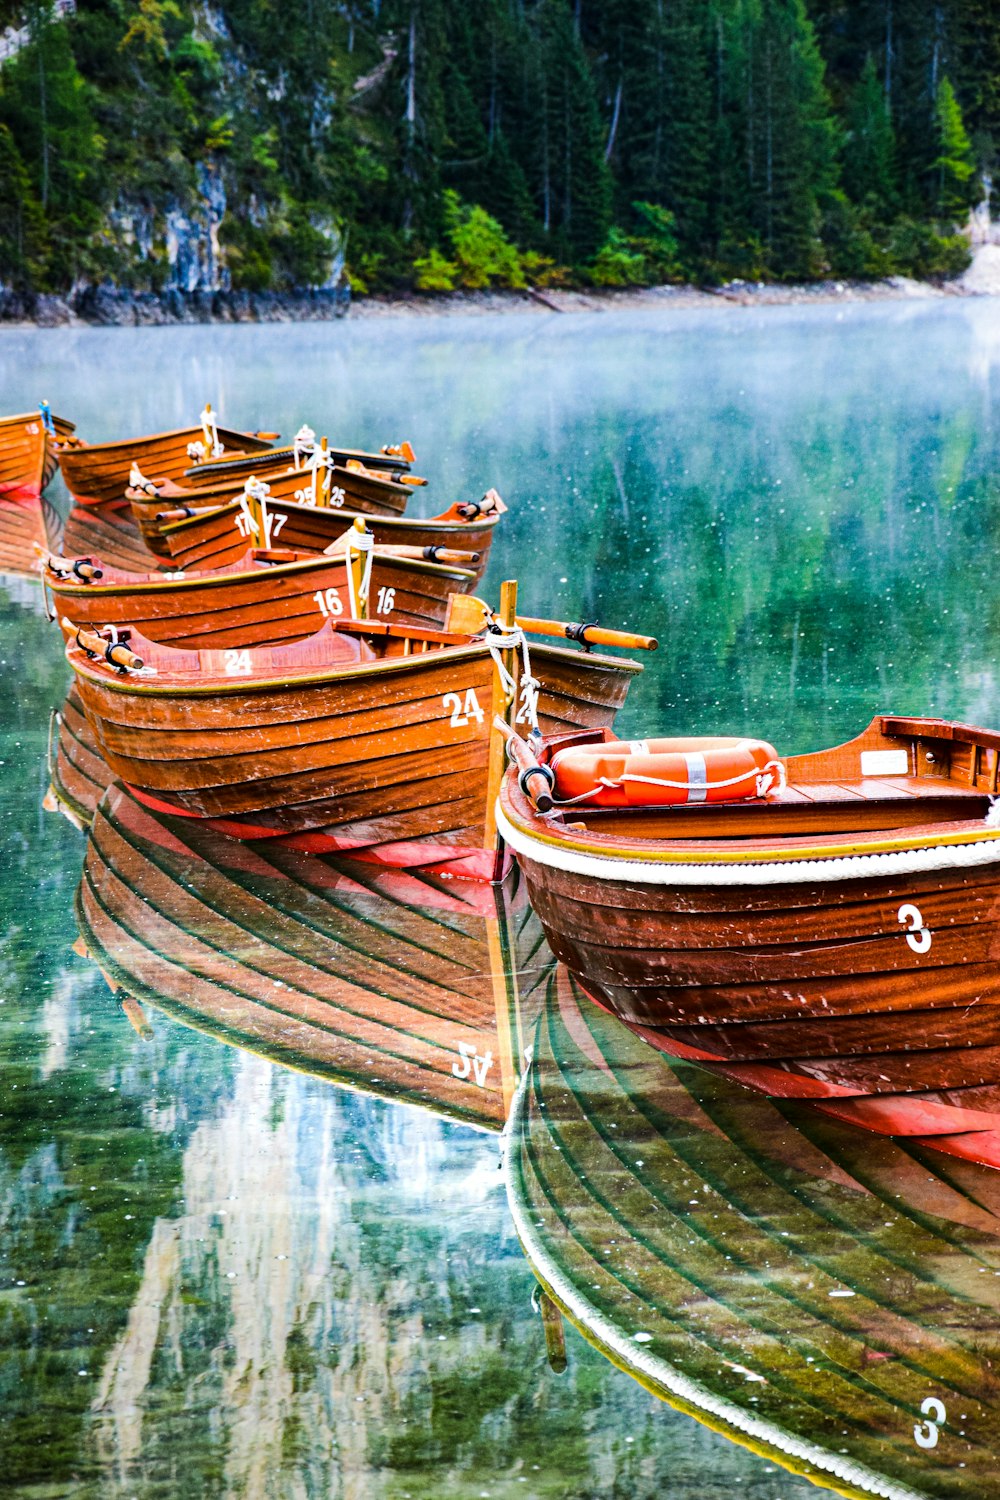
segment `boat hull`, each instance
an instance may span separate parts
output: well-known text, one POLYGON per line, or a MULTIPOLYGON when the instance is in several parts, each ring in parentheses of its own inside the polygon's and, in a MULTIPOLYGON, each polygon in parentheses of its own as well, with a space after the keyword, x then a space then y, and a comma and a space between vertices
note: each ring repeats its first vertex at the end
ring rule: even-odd
MULTIPOLYGON (((310 849, 378 852, 378 857, 403 866, 462 860, 464 872, 478 877, 492 872, 492 850, 484 851, 490 712, 495 667, 484 643, 475 641, 418 655, 398 656, 298 677, 276 675, 268 681, 138 679, 117 676, 71 649, 81 701, 103 757, 115 775, 157 808, 215 821, 223 830, 244 838, 293 836, 310 849)), ((639 665, 557 648, 535 646, 531 654, 532 670, 540 682, 539 715, 543 730, 611 724, 639 665)))
MULTIPOLYGON (((198 426, 142 436, 122 441, 70 447, 59 452, 59 463, 67 486, 76 501, 82 504, 105 503, 123 499, 133 463, 138 464, 148 478, 166 477, 176 481, 181 479, 192 461, 188 453, 188 445, 203 440, 202 428, 198 426)), ((217 436, 227 449, 264 454, 273 444, 252 434, 219 427, 217 436)))
MULTIPOLYGON (((352 470, 338 468, 333 471, 331 501, 329 507, 315 507, 295 499, 298 494, 311 494, 311 472, 302 470, 266 474, 268 511, 276 510, 278 502, 284 502, 280 512, 302 510, 319 512, 320 517, 331 517, 325 527, 322 521, 310 531, 327 538, 322 544, 294 542, 281 536, 282 546, 307 546, 320 551, 333 540, 356 515, 403 515, 412 492, 410 487, 352 470)), ((243 490, 243 480, 226 484, 185 488, 182 493, 151 497, 135 489, 128 490, 133 519, 150 549, 160 555, 173 555, 165 534, 167 528, 158 518, 163 512, 185 508, 208 511, 226 506, 227 531, 246 541, 246 523, 237 502, 243 490)), ((274 528, 273 540, 277 541, 282 528, 288 529, 288 516, 274 528)))
POLYGON ((53 434, 46 426, 40 414, 36 412, 0 419, 0 498, 14 502, 36 502, 54 474, 58 458, 60 442, 70 437, 74 430, 74 425, 58 417, 52 417, 53 434))
MULTIPOLYGON (((755 884, 711 883, 673 883, 669 864, 635 878, 606 858, 596 870, 558 867, 544 841, 527 834, 531 812, 508 781, 502 804, 528 890, 551 946, 591 998, 664 1053, 699 1063, 775 1097, 803 1099, 887 1134, 925 1135, 1000 1129, 1000 882, 1000 844, 988 829, 975 841, 933 850, 933 828, 899 828, 896 844, 912 842, 911 868, 890 873, 893 855, 878 856, 855 877, 788 879, 755 884)), ((942 838, 964 825, 935 825, 942 838)))
MULTIPOLYGON (((112 583, 80 583, 45 572, 46 582, 60 618, 68 618, 74 625, 99 628, 109 624, 130 627, 158 643, 210 650, 288 643, 317 633, 328 618, 352 614, 346 559, 319 557, 272 567, 261 564, 233 573, 197 574, 184 578, 158 579, 142 573, 118 578, 112 583)), ((445 622, 450 594, 469 592, 475 580, 473 573, 422 563, 374 555, 369 593, 374 620, 435 630, 445 622)))
MULTIPOLYGON (((237 560, 247 545, 245 521, 240 506, 233 504, 171 524, 162 530, 162 539, 175 567, 193 570, 215 568, 237 560)), ((485 572, 498 516, 475 522, 365 515, 366 525, 375 537, 376 545, 441 546, 480 554, 478 562, 468 564, 479 580, 485 572)), ((320 553, 339 538, 361 512, 320 509, 268 497, 268 512, 284 519, 273 539, 282 546, 320 553)))

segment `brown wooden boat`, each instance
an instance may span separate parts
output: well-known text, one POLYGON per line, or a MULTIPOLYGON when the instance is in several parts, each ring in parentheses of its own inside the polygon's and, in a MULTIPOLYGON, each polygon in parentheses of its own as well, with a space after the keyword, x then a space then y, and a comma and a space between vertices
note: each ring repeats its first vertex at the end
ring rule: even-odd
MULTIPOLYGON (((316 633, 327 618, 358 615, 355 592, 364 580, 355 581, 347 556, 301 555, 292 551, 250 549, 236 562, 214 572, 178 576, 152 572, 136 573, 107 568, 96 558, 74 559, 49 555, 43 563, 43 583, 52 597, 56 616, 76 627, 128 626, 152 641, 212 650, 288 643, 316 633)), ((366 588, 374 619, 433 629, 443 625, 452 595, 470 591, 476 580, 473 571, 375 549, 366 588)))
POLYGON ((12 502, 37 500, 53 476, 62 446, 72 439, 74 424, 51 413, 44 403, 38 411, 0 418, 0 498, 12 502))
MULTIPOLYGON (((1000 1015, 1000 825, 991 810, 997 792, 1000 733, 940 720, 879 716, 860 737, 839 748, 787 759, 787 785, 737 803, 700 803, 661 808, 587 810, 585 801, 556 814, 540 813, 513 775, 504 783, 498 825, 526 872, 530 896, 554 949, 590 994, 663 1051, 699 1062, 776 1096, 810 1099, 829 1111, 887 1133, 936 1138, 938 1148, 1000 1164, 1000 1050, 995 1043, 1000 1015)), ((545 803, 553 794, 521 745, 523 784, 545 803)), ((559 747, 555 743, 541 753, 544 764, 559 747)))
POLYGON ((0 419, 0 573, 24 576, 36 572, 35 545, 48 547, 58 544, 62 524, 57 512, 40 497, 54 474, 60 444, 72 439, 74 424, 50 413, 46 405, 38 411, 0 419))
MULTIPOLYGON (((486 834, 488 768, 496 670, 491 652, 501 647, 514 665, 512 639, 489 630, 477 635, 332 619, 313 637, 284 647, 178 652, 132 634, 127 645, 85 636, 66 647, 85 710, 104 758, 117 776, 155 807, 215 821, 223 830, 245 838, 300 835, 310 849, 364 851, 397 865, 448 864, 451 870, 478 876, 492 874, 494 840, 486 834)), ((520 712, 530 717, 536 695, 538 720, 546 731, 611 723, 640 664, 558 647, 533 645, 521 685, 520 712)))
POLYGON ((59 452, 59 461, 65 482, 76 502, 82 504, 123 500, 133 464, 138 464, 145 473, 180 480, 192 462, 192 449, 219 446, 245 454, 264 454, 273 450, 274 435, 243 432, 219 426, 208 408, 208 416, 200 425, 122 440, 94 444, 78 443, 59 452))
MULTIPOLYGON (((772 1102, 698 1067, 665 1062, 584 998, 561 970, 532 1034, 532 1067, 515 1100, 504 1153, 508 1196, 519 1238, 545 1294, 588 1341, 660 1399, 812 1482, 843 1496, 983 1500, 1000 1494, 997 1472, 1000 1347, 1000 1178, 968 1163, 942 1159, 922 1145, 876 1138, 816 1114, 807 1104, 772 1102)), ((791 1493, 778 1482, 767 1493, 791 1493)))
MULTIPOLYGON (((410 474, 414 453, 409 443, 386 445, 376 451, 329 443, 325 437, 318 440, 311 428, 303 426, 290 445, 270 446, 266 452, 224 454, 217 457, 199 458, 184 471, 188 481, 198 487, 236 482, 242 484, 247 477, 272 471, 299 470, 317 461, 339 467, 367 471, 374 479, 399 480, 420 486, 426 481, 410 474)), ((145 468, 146 477, 157 478, 157 473, 145 468)), ((180 480, 180 475, 169 475, 171 479, 180 480)))
MULTIPOLYGON (((495 491, 490 490, 478 501, 457 503, 438 516, 419 519, 367 514, 363 517, 379 546, 400 545, 428 549, 432 561, 438 548, 457 549, 479 554, 472 569, 480 579, 486 569, 495 529, 506 508, 495 491)), ((252 518, 247 513, 247 506, 238 498, 221 507, 178 519, 173 511, 164 513, 173 518, 160 526, 159 537, 177 568, 189 569, 215 568, 236 560, 245 549, 248 536, 253 537, 252 518)), ((270 535, 284 546, 306 551, 325 552, 357 520, 359 512, 317 507, 275 497, 275 485, 262 504, 271 520, 270 535)))
MULTIPOLYGON (((265 476, 252 476, 266 485, 268 506, 280 531, 275 502, 286 502, 289 507, 318 510, 321 515, 348 516, 348 525, 355 515, 403 515, 412 492, 411 487, 361 469, 333 468, 326 473, 327 484, 319 481, 319 469, 268 470, 265 476)), ((226 518, 234 529, 241 519, 246 525, 245 478, 203 487, 177 485, 170 481, 149 479, 136 467, 129 476, 132 481, 126 491, 134 519, 149 549, 158 554, 170 555, 163 533, 169 523, 213 513, 219 507, 226 507, 226 518)), ((318 527, 329 543, 342 527, 318 527)))
POLYGON ((84 945, 135 1021, 142 1026, 141 1007, 151 1006, 226 1043, 344 1087, 408 1103, 495 1132, 503 1125, 516 1080, 511 1061, 518 1052, 519 1002, 539 991, 553 964, 529 905, 516 892, 287 850, 273 842, 250 849, 192 820, 155 814, 115 782, 95 812, 77 898, 77 914, 84 945))

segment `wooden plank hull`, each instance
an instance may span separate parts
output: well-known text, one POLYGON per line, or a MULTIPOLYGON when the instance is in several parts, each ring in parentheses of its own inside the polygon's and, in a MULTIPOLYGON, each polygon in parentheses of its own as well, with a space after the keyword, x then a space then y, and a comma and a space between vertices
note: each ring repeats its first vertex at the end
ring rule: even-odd
MULTIPOLYGON (((338 518, 333 526, 319 522, 309 533, 327 537, 321 545, 288 541, 281 544, 321 551, 358 515, 403 515, 412 492, 410 487, 346 469, 336 469, 333 476, 331 506, 319 509, 321 517, 331 513, 338 518)), ((133 518, 150 550, 161 555, 173 555, 164 534, 166 529, 158 518, 163 512, 185 508, 207 511, 218 506, 234 507, 226 513, 231 530, 240 535, 238 520, 244 515, 237 503, 244 486, 242 481, 204 487, 169 487, 169 493, 150 497, 135 488, 128 491, 133 518)), ((286 472, 268 471, 263 477, 269 486, 268 509, 285 515, 285 504, 277 511, 277 502, 285 502, 292 515, 299 509, 314 511, 319 508, 297 502, 297 495, 311 496, 311 471, 299 469, 286 472)), ((278 524, 274 540, 288 522, 288 514, 285 521, 278 524)))
POLYGON ((513 1083, 500 1044, 500 1033, 509 1029, 510 987, 536 988, 552 966, 525 901, 510 912, 487 890, 465 883, 448 890, 432 879, 268 847, 250 850, 185 819, 157 817, 116 783, 96 811, 76 904, 82 934, 90 955, 111 982, 143 1005, 151 1004, 221 1040, 342 1086, 407 1102, 481 1128, 500 1130, 513 1083), (521 950, 526 968, 507 968, 502 954, 521 950))
MULTIPOLYGON (((186 675, 154 659, 156 677, 123 678, 71 646, 68 650, 84 708, 103 756, 116 776, 160 807, 211 820, 241 837, 304 835, 307 848, 379 851, 380 858, 407 865, 464 860, 470 874, 487 874, 483 845, 493 661, 482 641, 330 666, 329 646, 318 639, 273 649, 269 674, 249 680, 222 675, 227 666, 239 673, 243 660, 192 659, 186 675)), ((545 729, 611 723, 639 665, 557 648, 535 646, 530 658, 541 687, 538 715, 545 729)))
MULTIPOLYGON (((235 503, 164 526, 161 536, 174 567, 195 570, 216 568, 237 560, 246 546, 246 525, 241 508, 235 503)), ((490 516, 472 522, 365 515, 365 522, 376 538, 376 545, 437 546, 479 553, 479 562, 470 566, 479 580, 486 568, 498 517, 490 516)), ((268 510, 276 519, 283 517, 274 539, 278 544, 299 550, 322 552, 339 538, 361 512, 318 509, 268 497, 268 510)))
POLYGON ((34 412, 0 419, 0 498, 15 502, 37 501, 54 474, 61 441, 70 437, 74 430, 74 425, 58 417, 51 418, 55 433, 50 433, 40 413, 34 412))
MULTIPOLYGON (((352 614, 345 559, 321 557, 275 566, 250 561, 254 554, 245 554, 241 571, 165 579, 146 573, 121 573, 95 584, 57 577, 49 568, 44 576, 58 616, 80 626, 98 628, 110 624, 126 626, 159 643, 209 650, 281 644, 303 639, 319 631, 327 618, 352 614)), ((422 562, 412 562, 374 554, 370 585, 372 615, 377 620, 431 629, 443 626, 450 594, 468 592, 476 580, 472 573, 422 562)))
MULTIPOLYGON (((627 856, 615 850, 617 835, 559 831, 539 818, 510 779, 500 801, 534 904, 553 949, 590 996, 664 1053, 698 1062, 776 1097, 809 1099, 888 1134, 922 1135, 1000 1129, 1000 838, 983 817, 990 804, 971 783, 972 764, 949 812, 947 778, 925 781, 926 793, 901 804, 872 802, 850 814, 856 833, 763 840, 650 840, 646 863, 634 839, 627 856), (860 817, 868 807, 879 812, 872 829, 860 817), (711 864, 727 855, 738 865, 711 864)), ((710 827, 739 815, 723 808, 710 827)), ((679 808, 677 827, 696 815, 679 808)), ((811 823, 823 809, 815 803, 806 813, 811 823)))
MULTIPOLYGON (((83 444, 64 449, 59 454, 59 463, 67 486, 76 501, 82 504, 114 502, 124 498, 132 464, 136 463, 149 478, 164 477, 180 481, 192 461, 188 453, 188 445, 202 440, 203 434, 200 425, 113 442, 89 445, 83 444)), ((273 445, 251 434, 220 427, 217 435, 227 449, 264 453, 273 445)))
POLYGON ((506 1164, 509 1201, 522 1245, 542 1286, 588 1340, 660 1398, 811 1481, 844 1495, 935 1496, 972 1500, 996 1494, 997 1418, 1000 1411, 1000 1181, 986 1173, 908 1143, 905 1148, 825 1120, 807 1106, 775 1104, 688 1065, 666 1065, 583 999, 562 971, 534 1034, 532 1067, 509 1126, 506 1164))

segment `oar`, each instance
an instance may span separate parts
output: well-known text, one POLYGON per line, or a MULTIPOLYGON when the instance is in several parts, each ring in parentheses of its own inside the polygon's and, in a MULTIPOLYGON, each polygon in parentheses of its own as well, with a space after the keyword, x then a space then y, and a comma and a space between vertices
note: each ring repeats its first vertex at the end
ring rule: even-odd
POLYGON ((389 544, 376 546, 376 556, 386 556, 404 560, 425 560, 440 564, 467 568, 479 562, 481 556, 480 552, 458 550, 436 545, 420 546, 400 544, 389 544))
POLYGON ((655 651, 659 646, 656 638, 628 632, 607 629, 594 624, 582 624, 517 616, 517 624, 528 633, 551 637, 562 637, 586 645, 598 645, 618 647, 626 649, 655 651))
POLYGON ((72 634, 75 630, 74 638, 77 645, 90 656, 99 657, 120 668, 140 671, 144 661, 123 644, 110 641, 95 632, 81 628, 75 628, 72 622, 64 617, 62 624, 64 631, 72 634))
POLYGON ((102 569, 87 558, 72 559, 51 554, 36 544, 39 555, 43 558, 45 566, 55 574, 62 577, 72 574, 82 581, 99 580, 103 575, 102 569))
MULTIPOLYGON (((527 632, 552 637, 561 637, 587 645, 602 645, 631 649, 656 650, 658 645, 657 639, 632 633, 610 630, 598 626, 531 618, 517 615, 515 623, 527 632)), ((493 615, 487 603, 474 595, 452 595, 444 629, 459 634, 478 634, 493 615)))
POLYGON ((554 784, 554 774, 551 768, 539 762, 532 747, 523 739, 498 715, 494 720, 494 728, 506 739, 508 752, 518 771, 518 785, 540 814, 546 814, 552 811, 555 805, 552 791, 554 784))

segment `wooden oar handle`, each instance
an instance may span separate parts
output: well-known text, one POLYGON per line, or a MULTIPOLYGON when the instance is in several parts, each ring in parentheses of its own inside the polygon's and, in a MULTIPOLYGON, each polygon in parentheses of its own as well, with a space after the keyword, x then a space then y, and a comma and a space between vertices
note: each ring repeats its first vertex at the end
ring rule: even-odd
POLYGON ((477 552, 452 549, 436 545, 420 546, 401 544, 391 544, 377 547, 377 553, 403 560, 423 560, 445 565, 449 565, 466 568, 479 562, 481 554, 477 552))
POLYGON ((155 512, 155 520, 159 523, 168 524, 188 518, 206 509, 202 507, 197 509, 185 506, 155 512))
POLYGON ((103 574, 102 569, 89 558, 69 558, 45 553, 45 563, 49 570, 61 577, 72 575, 83 582, 102 579, 103 574))
POLYGON ((518 785, 539 813, 544 814, 551 812, 555 805, 552 793, 555 781, 554 773, 550 767, 540 763, 529 745, 498 715, 494 720, 494 727, 506 738, 508 753, 518 771, 518 785))
MULTIPOLYGON (((75 630, 74 638, 77 645, 90 656, 100 658, 120 669, 138 671, 143 668, 143 661, 124 644, 110 641, 100 634, 81 627, 75 630)), ((64 619, 63 628, 73 632, 72 622, 64 619)))
POLYGON ((517 616, 517 622, 525 632, 547 636, 562 637, 586 645, 603 645, 635 650, 657 650, 658 639, 633 633, 606 629, 594 624, 582 624, 517 616))

